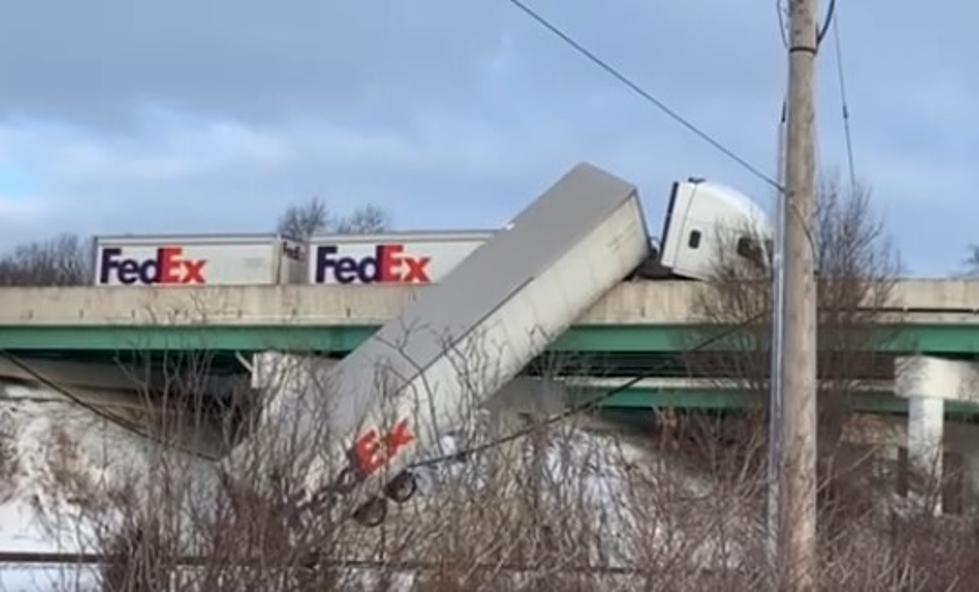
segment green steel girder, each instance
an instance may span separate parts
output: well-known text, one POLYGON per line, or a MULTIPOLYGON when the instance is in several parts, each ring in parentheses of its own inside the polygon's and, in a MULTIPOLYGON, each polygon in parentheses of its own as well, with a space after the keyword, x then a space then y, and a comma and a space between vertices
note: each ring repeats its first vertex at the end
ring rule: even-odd
MULTIPOLYGON (((607 398, 603 396, 609 390, 593 387, 574 388, 573 400, 579 404, 600 400, 599 406, 606 409, 661 409, 668 408, 730 410, 760 407, 764 402, 765 395, 741 390, 718 389, 714 390, 702 389, 632 387, 607 398)), ((907 400, 894 396, 891 392, 873 391, 854 395, 853 406, 856 411, 873 413, 906 414, 908 409, 907 400)), ((948 400, 945 405, 945 414, 951 416, 966 416, 973 417, 979 415, 979 404, 948 400)))
MULTIPOLYGON (((283 326, 101 326, 89 327, 67 326, 0 326, 0 349, 15 351, 45 350, 49 351, 198 350, 250 352, 270 349, 345 353, 350 351, 369 337, 376 327, 372 326, 283 326)), ((561 352, 681 352, 715 335, 724 334, 719 340, 710 344, 712 349, 738 350, 737 336, 722 328, 690 325, 585 326, 573 327, 552 345, 551 350, 561 352)), ((876 350, 891 353, 920 353, 970 356, 979 354, 979 325, 910 325, 881 332, 876 350)))

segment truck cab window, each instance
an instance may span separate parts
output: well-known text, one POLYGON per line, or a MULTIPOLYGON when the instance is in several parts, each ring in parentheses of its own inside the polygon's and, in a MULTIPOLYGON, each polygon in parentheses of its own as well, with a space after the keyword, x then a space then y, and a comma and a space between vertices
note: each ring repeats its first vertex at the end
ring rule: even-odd
POLYGON ((688 246, 692 249, 696 249, 699 247, 701 236, 700 230, 694 230, 690 232, 688 242, 688 246))
POLYGON ((742 236, 737 240, 736 251, 738 255, 755 263, 763 263, 764 258, 762 249, 758 242, 747 236, 742 236))

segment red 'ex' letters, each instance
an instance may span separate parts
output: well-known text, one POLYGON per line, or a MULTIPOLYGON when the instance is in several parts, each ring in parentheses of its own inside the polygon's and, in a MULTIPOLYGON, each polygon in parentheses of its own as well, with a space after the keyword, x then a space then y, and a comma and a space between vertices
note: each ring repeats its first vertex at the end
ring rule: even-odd
POLYGON ((352 454, 359 469, 364 475, 369 475, 374 473, 383 466, 403 448, 415 440, 407 420, 399 421, 392 430, 386 434, 380 435, 378 431, 373 429, 360 436, 355 442, 352 450, 352 454))

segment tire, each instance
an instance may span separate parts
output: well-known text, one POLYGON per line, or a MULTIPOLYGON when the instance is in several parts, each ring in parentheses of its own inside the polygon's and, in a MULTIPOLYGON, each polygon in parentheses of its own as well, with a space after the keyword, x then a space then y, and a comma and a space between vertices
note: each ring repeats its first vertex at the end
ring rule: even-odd
POLYGON ((339 473, 334 481, 333 489, 340 494, 345 494, 351 492, 361 480, 355 468, 351 466, 348 466, 339 473))
POLYGON ((363 526, 370 528, 376 527, 383 523, 386 518, 387 512, 387 500, 382 497, 375 497, 361 505, 354 511, 352 516, 356 522, 363 526))
POLYGON ((415 476, 410 471, 406 471, 399 474, 386 484, 384 488, 384 492, 387 497, 399 504, 405 503, 413 497, 418 488, 417 482, 415 476))

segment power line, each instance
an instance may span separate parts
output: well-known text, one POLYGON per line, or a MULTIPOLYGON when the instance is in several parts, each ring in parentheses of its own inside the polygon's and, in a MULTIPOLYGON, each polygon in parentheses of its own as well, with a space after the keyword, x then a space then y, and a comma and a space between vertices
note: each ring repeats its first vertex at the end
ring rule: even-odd
MULTIPOLYGON (((604 60, 593 53, 520 0, 507 0, 542 26, 569 45, 581 54, 674 120, 761 180, 777 190, 781 194, 786 193, 783 186, 728 148, 719 141, 658 99, 604 60)), ((816 244, 807 220, 803 221, 806 235, 812 249, 816 252, 816 244)), ((833 17, 832 3, 826 18, 824 27, 829 24, 833 17)), ((799 215, 794 206, 791 206, 793 215, 799 215)))
MULTIPOLYGON (((645 379, 655 376, 656 372, 664 368, 668 362, 664 361, 616 386, 582 403, 570 406, 566 409, 529 426, 480 444, 456 452, 418 461, 409 466, 410 470, 439 464, 486 451, 527 436, 538 429, 556 424, 581 413, 595 409, 603 402, 618 394, 627 390, 645 379)), ((680 353, 689 354, 701 351, 741 331, 765 316, 767 312, 756 314, 714 334, 680 353)))
POLYGON ((835 13, 836 0, 830 0, 826 15, 822 26, 817 33, 817 45, 821 44, 821 43, 833 21, 835 13))
MULTIPOLYGON (((666 366, 668 362, 661 362, 645 372, 636 375, 620 385, 610 389, 582 403, 571 406, 567 409, 529 427, 455 453, 422 460, 412 464, 409 468, 416 468, 438 464, 455 459, 462 455, 477 454, 523 437, 540 428, 558 423, 575 415, 597 408, 601 403, 647 379, 666 366)), ((217 461, 216 457, 209 455, 159 439, 146 433, 135 424, 105 412, 96 406, 88 403, 65 387, 60 385, 8 351, 0 350, 0 355, 31 375, 37 382, 66 397, 71 402, 114 424, 138 436, 192 455, 205 460, 217 461)), ((763 317, 767 313, 758 313, 708 337, 680 353, 687 354, 698 352, 743 330, 763 317)))
POLYGON ((520 0, 507 0, 545 28, 641 97, 653 105, 669 117, 700 138, 758 178, 780 191, 784 190, 776 181, 703 130, 658 99, 606 61, 596 55, 520 0))
MULTIPOLYGON (((218 558, 213 555, 177 555, 166 557, 172 567, 203 567, 214 565, 254 568, 258 567, 300 571, 322 568, 424 572, 442 571, 449 567, 463 567, 468 570, 540 575, 541 566, 514 562, 480 561, 463 564, 455 564, 437 560, 391 560, 354 557, 338 557, 316 552, 311 552, 304 555, 290 557, 282 561, 269 561, 267 557, 248 557, 230 561, 218 558)), ((59 565, 77 567, 91 565, 104 565, 118 562, 123 558, 109 553, 84 553, 17 551, 0 551, 0 564, 34 565, 49 566, 59 565)), ((579 564, 561 565, 562 572, 586 575, 616 576, 629 575, 658 576, 675 575, 677 571, 641 566, 631 567, 588 562, 579 564)), ((696 577, 716 577, 716 570, 708 567, 690 567, 689 574, 696 577)))
POLYGON ((839 29, 840 18, 837 14, 835 21, 832 23, 835 45, 835 49, 840 95, 847 159, 851 188, 851 193, 856 191, 857 186, 851 130, 849 109, 845 81, 841 43, 839 29))
POLYGON ((782 0, 776 0, 775 7, 778 19, 779 30, 783 46, 788 50, 788 40, 786 32, 786 26, 785 21, 786 13, 782 6, 782 0))
POLYGON ((216 461, 217 457, 200 452, 188 447, 173 443, 147 433, 137 424, 103 410, 97 405, 89 403, 69 389, 59 384, 42 373, 23 360, 8 351, 0 350, 0 355, 31 376, 41 385, 67 398, 68 402, 76 405, 136 436, 158 444, 171 447, 177 450, 205 460, 216 461))

